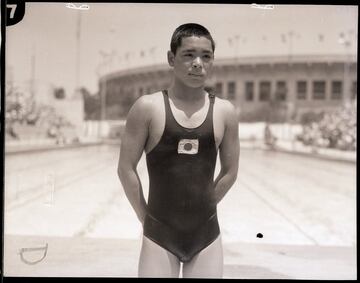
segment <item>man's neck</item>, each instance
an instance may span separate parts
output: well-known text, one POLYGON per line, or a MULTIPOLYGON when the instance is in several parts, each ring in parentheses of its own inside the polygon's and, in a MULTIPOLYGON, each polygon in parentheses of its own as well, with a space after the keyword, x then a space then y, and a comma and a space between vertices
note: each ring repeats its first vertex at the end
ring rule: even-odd
POLYGON ((194 103, 202 101, 204 101, 206 91, 205 93, 204 87, 194 88, 189 87, 179 82, 175 81, 169 89, 169 95, 173 98, 177 100, 180 100, 184 102, 190 102, 194 103))

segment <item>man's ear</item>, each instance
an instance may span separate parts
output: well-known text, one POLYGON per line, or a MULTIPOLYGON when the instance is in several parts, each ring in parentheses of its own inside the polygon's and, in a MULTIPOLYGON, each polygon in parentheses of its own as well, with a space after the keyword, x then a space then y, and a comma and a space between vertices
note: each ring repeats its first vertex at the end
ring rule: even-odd
POLYGON ((168 62, 171 67, 175 66, 174 65, 175 56, 172 51, 169 50, 167 53, 168 62))

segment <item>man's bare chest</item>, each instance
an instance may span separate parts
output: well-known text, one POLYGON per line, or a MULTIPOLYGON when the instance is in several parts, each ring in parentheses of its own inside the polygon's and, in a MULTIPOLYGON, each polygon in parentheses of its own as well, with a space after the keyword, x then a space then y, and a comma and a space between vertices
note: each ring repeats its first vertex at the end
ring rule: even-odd
MULTIPOLYGON (((187 128, 196 128, 200 126, 212 115, 213 129, 215 141, 217 147, 219 146, 222 140, 224 133, 224 123, 220 116, 216 107, 214 106, 212 113, 209 113, 209 106, 208 104, 198 110, 192 113, 177 108, 172 105, 171 108, 171 112, 167 115, 175 119, 175 121, 179 126, 187 128)), ((154 148, 161 138, 163 134, 165 128, 166 120, 166 111, 164 106, 158 105, 154 110, 149 127, 149 137, 145 148, 148 153, 153 147, 154 148)))

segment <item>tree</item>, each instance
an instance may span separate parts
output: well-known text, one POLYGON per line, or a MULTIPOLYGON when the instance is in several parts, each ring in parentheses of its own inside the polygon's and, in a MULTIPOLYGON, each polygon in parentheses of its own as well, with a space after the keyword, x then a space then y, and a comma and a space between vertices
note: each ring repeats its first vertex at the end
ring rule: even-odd
POLYGON ((66 96, 64 88, 60 87, 59 88, 55 88, 54 91, 54 97, 57 99, 65 99, 66 96))
POLYGON ((93 94, 92 94, 84 87, 83 87, 79 90, 83 97, 84 104, 85 120, 99 120, 100 118, 100 97, 99 93, 93 94))

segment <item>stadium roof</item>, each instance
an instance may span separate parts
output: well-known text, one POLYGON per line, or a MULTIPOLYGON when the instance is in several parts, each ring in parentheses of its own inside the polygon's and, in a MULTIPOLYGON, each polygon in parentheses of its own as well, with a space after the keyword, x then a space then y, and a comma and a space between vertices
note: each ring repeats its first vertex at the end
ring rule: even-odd
MULTIPOLYGON (((283 56, 265 56, 247 57, 227 58, 223 58, 215 59, 214 64, 215 68, 218 67, 241 65, 252 65, 277 64, 312 63, 310 64, 319 63, 342 63, 346 62, 357 63, 357 57, 353 55, 345 56, 347 55, 294 55, 290 57, 288 54, 283 56)), ((171 70, 168 64, 158 64, 156 65, 150 65, 146 66, 127 69, 109 73, 101 77, 100 81, 101 80, 132 75, 136 75, 149 73, 164 72, 171 70)))

